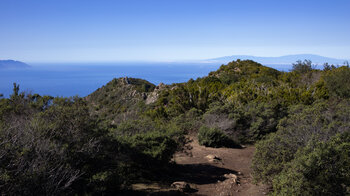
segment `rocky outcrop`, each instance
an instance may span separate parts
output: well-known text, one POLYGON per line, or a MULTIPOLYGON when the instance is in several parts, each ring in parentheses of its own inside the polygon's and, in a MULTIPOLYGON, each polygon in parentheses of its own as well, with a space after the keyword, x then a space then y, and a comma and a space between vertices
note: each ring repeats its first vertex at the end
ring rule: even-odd
POLYGON ((155 87, 154 91, 149 94, 146 99, 146 104, 151 104, 156 102, 159 96, 160 91, 161 91, 166 88, 166 85, 163 83, 161 83, 155 87))

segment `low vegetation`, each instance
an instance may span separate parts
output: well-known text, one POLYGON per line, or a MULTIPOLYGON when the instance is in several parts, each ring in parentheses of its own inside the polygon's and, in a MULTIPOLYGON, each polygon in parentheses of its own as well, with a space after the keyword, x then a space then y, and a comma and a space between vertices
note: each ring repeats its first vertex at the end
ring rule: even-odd
POLYGON ((235 142, 222 131, 220 129, 214 128, 210 128, 203 126, 199 129, 198 136, 198 140, 200 145, 203 145, 209 147, 216 147, 214 148, 223 147, 236 147, 237 145, 235 142))
POLYGON ((238 148, 243 144, 255 144, 256 150, 252 164, 254 181, 271 185, 273 195, 350 195, 349 147, 350 117, 350 69, 348 65, 338 66, 325 64, 324 70, 317 70, 310 61, 298 61, 290 72, 281 72, 249 60, 242 61, 238 60, 221 66, 218 70, 210 73, 207 77, 192 79, 185 83, 156 86, 144 80, 131 78, 123 78, 115 79, 86 97, 59 98, 21 93, 18 85, 14 84, 13 94, 8 98, 0 97, 0 194, 5 195, 83 195, 118 194, 130 189, 130 185, 137 182, 160 181, 167 183, 166 176, 171 174, 172 158, 176 151, 180 151, 186 142, 185 134, 197 135, 200 144, 211 147, 229 147, 238 148))

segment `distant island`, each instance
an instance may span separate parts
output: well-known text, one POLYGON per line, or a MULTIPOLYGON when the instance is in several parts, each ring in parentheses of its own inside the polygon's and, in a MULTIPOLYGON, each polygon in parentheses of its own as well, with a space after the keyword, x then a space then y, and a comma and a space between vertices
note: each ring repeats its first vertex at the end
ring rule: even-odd
POLYGON ((265 65, 272 64, 290 64, 294 63, 299 60, 306 60, 304 59, 310 60, 315 64, 322 65, 326 63, 337 65, 341 65, 345 63, 344 62, 349 60, 343 59, 339 59, 326 57, 312 54, 297 54, 295 55, 288 55, 277 57, 261 57, 255 56, 241 55, 237 55, 221 57, 216 58, 212 59, 208 59, 209 62, 227 63, 238 59, 245 60, 252 60, 260 63, 265 65))
POLYGON ((27 64, 23 62, 12 60, 0 60, 0 69, 21 69, 28 68, 31 67, 27 64))

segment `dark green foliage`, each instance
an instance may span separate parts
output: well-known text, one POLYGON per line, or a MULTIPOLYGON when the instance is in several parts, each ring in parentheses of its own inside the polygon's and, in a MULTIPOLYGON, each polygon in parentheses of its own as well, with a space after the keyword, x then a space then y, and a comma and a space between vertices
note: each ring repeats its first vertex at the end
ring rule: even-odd
POLYGON ((200 145, 203 145, 209 147, 213 147, 217 148, 222 147, 238 147, 238 145, 230 138, 223 132, 221 130, 214 128, 209 128, 205 126, 203 126, 199 129, 198 136, 198 140, 200 145))
MULTIPOLYGON (((16 100, 16 107, 12 109, 13 103, 9 102, 8 105, 11 109, 7 110, 7 115, 3 117, 0 135, 1 141, 0 160, 1 164, 0 168, 1 194, 30 195, 51 195, 66 194, 83 192, 95 186, 88 183, 90 178, 102 169, 96 165, 107 160, 101 159, 98 152, 103 149, 100 145, 102 137, 94 131, 94 125, 91 120, 85 103, 80 98, 68 99, 58 98, 52 99, 52 105, 43 107, 32 107, 32 105, 36 106, 47 101, 41 102, 42 98, 38 96, 33 100, 19 96, 16 88, 11 98, 16 100), (17 110, 21 107, 21 111, 17 110)), ((117 178, 113 183, 118 186, 123 182, 122 178, 117 178)), ((118 171, 114 171, 112 175, 119 176, 118 171)), ((112 158, 115 160, 117 154, 112 158)))
POLYGON ((315 103, 311 106, 305 106, 301 105, 293 107, 289 112, 291 115, 280 121, 277 132, 272 134, 265 140, 258 142, 256 146, 256 152, 254 156, 253 163, 254 176, 256 180, 268 183, 271 183, 274 177, 282 171, 287 163, 291 162, 295 157, 295 153, 306 146, 314 139, 321 141, 328 141, 330 138, 338 133, 347 132, 350 128, 350 113, 348 112, 350 108, 350 103, 347 99, 343 101, 332 101, 334 102, 320 101, 315 103))
MULTIPOLYGON (((178 146, 176 142, 169 134, 162 132, 146 132, 148 133, 140 134, 136 134, 130 137, 126 137, 122 140, 127 143, 130 147, 138 152, 142 152, 140 153, 151 157, 155 160, 149 160, 149 164, 156 164, 155 161, 158 161, 166 163, 169 162, 175 152, 178 148, 178 146)), ((142 161, 147 161, 147 159, 141 157, 137 157, 142 161)))
POLYGON ((306 73, 313 70, 314 68, 314 66, 313 66, 311 61, 309 60, 303 60, 305 61, 298 60, 297 62, 293 64, 293 68, 292 71, 300 73, 306 73))
POLYGON ((347 133, 337 135, 327 142, 312 141, 306 147, 297 152, 295 159, 286 165, 284 169, 273 181, 274 195, 298 195, 302 196, 307 195, 349 195, 350 193, 350 132, 345 132, 347 133))
POLYGON ((102 194, 117 194, 121 188, 127 188, 130 183, 142 178, 151 178, 157 170, 149 166, 156 164, 160 168, 166 166, 175 151, 181 147, 180 142, 183 142, 183 133, 177 130, 177 127, 156 125, 151 126, 153 131, 144 131, 131 137, 119 138, 112 137, 110 132, 101 128, 95 119, 91 117, 86 102, 82 99, 77 97, 71 98, 62 98, 42 97, 38 95, 25 95, 16 89, 10 99, 0 99, 0 107, 0 187, 0 193, 6 195, 33 195, 102 194))
POLYGON ((343 66, 338 68, 337 68, 327 72, 324 78, 326 86, 330 93, 335 96, 342 98, 350 98, 350 68, 347 66, 343 66))
POLYGON ((286 109, 279 104, 275 103, 263 103, 251 102, 247 104, 238 105, 230 104, 222 105, 218 103, 211 105, 207 112, 203 115, 204 123, 206 126, 218 128, 223 131, 230 136, 241 143, 252 143, 255 141, 259 140, 269 133, 275 132, 278 121, 286 115, 286 109))

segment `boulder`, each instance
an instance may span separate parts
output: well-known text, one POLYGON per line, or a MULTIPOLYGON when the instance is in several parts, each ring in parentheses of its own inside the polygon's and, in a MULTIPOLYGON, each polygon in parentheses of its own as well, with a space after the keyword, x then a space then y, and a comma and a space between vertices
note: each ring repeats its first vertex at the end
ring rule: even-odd
POLYGON ((176 181, 178 182, 173 182, 171 185, 171 187, 183 192, 188 192, 192 190, 192 189, 189 184, 183 181, 176 181))
POLYGON ((228 174, 224 174, 224 177, 230 181, 230 182, 238 184, 239 182, 238 176, 234 174, 230 173, 228 174))
POLYGON ((207 158, 209 162, 217 162, 221 160, 221 158, 219 158, 219 157, 215 155, 210 154, 205 157, 206 158, 207 158))

